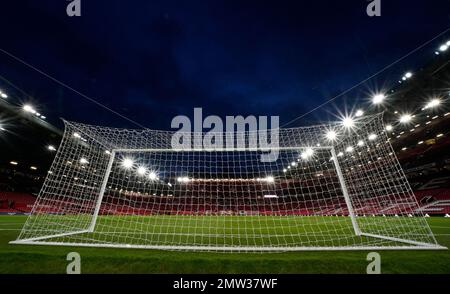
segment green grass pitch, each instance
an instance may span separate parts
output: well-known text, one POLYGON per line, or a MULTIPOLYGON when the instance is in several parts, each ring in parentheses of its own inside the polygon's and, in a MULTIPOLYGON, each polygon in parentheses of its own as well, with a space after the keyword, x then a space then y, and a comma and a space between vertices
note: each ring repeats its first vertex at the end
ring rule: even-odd
MULTIPOLYGON (((133 249, 120 249, 50 246, 9 245, 8 242, 16 239, 25 220, 26 216, 0 216, 0 274, 9 273, 65 273, 67 264, 66 255, 73 250, 81 254, 82 273, 275 273, 350 273, 365 274, 367 263, 366 258, 368 252, 361 251, 339 252, 300 252, 278 253, 232 253, 186 252, 133 249)), ((380 251, 382 273, 415 273, 419 274, 432 273, 450 274, 450 253, 447 249, 439 251, 380 251)), ((440 245, 450 247, 450 218, 429 218, 428 221, 440 245)))

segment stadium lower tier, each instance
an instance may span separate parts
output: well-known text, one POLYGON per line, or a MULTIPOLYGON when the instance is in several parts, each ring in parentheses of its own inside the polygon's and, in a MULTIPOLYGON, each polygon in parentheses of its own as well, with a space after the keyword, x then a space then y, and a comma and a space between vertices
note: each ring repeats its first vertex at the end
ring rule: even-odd
MULTIPOLYGON (((220 202, 196 198, 189 199, 164 196, 146 196, 123 197, 119 203, 103 203, 100 210, 99 215, 237 215, 278 215, 282 216, 293 215, 303 216, 312 215, 337 216, 348 215, 348 210, 339 203, 331 199, 315 200, 308 204, 282 201, 278 199, 265 199, 242 202, 233 202, 232 198, 229 202, 220 202)), ((363 206, 355 208, 355 214, 360 215, 401 215, 414 214, 445 215, 450 214, 450 189, 441 188, 414 192, 420 207, 412 212, 409 208, 411 204, 392 201, 387 196, 382 204, 368 201, 363 206)), ((0 214, 17 213, 31 213, 36 197, 29 194, 9 192, 0 192, 0 214)), ((39 211, 54 214, 71 214, 67 211, 81 211, 79 206, 69 201, 54 203, 48 203, 46 207, 39 211)))

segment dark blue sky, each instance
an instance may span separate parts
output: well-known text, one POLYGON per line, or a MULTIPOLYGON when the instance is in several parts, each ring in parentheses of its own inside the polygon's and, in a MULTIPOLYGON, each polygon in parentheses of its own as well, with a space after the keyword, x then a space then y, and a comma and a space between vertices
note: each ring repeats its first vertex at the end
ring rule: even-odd
MULTIPOLYGON (((371 18, 366 15, 367 0, 327 1, 231 1, 179 1, 122 1, 116 0, 102 1, 82 0, 82 16, 69 18, 64 10, 68 2, 64 0, 1 0, 0 47, 10 52, 65 83, 128 117, 150 128, 169 129, 171 119, 178 114, 191 115, 194 107, 203 107, 205 114, 228 115, 279 115, 282 123, 288 121, 371 75, 449 27, 450 15, 450 0, 419 1, 382 0, 382 17, 371 18)), ((4 55, 0 53, 0 74, 33 97, 33 101, 52 123, 58 123, 58 117, 94 124, 122 127, 135 127, 128 122, 108 112, 4 55)), ((369 91, 395 83, 401 74, 432 58, 437 41, 341 99, 350 106, 366 98, 369 91)), ((329 118, 325 111, 318 111, 296 125, 329 118)), ((20 96, 4 83, 0 80, 0 86, 20 96)))

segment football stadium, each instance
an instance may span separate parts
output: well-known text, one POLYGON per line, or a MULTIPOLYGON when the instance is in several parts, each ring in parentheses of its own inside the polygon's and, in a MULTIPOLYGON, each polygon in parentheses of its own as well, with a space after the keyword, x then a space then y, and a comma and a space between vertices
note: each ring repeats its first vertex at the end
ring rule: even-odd
MULTIPOLYGON (((1 69, 0 80, 0 274, 66 274, 69 252, 75 252, 81 256, 83 273, 144 274, 365 274, 370 251, 381 255, 381 272, 389 274, 450 274, 450 58, 450 33, 447 29, 392 64, 380 83, 379 72, 351 89, 308 104, 309 113, 298 112, 285 118, 280 114, 281 125, 268 127, 266 122, 234 113, 233 129, 196 130, 178 131, 175 126, 146 123, 140 126, 133 125, 133 110, 115 110, 114 103, 101 103, 36 67, 9 50, 1 49, 1 60, 8 65, 1 69), (48 88, 71 92, 75 97, 82 96, 79 109, 62 106, 67 94, 49 98, 27 93, 30 88, 40 94, 48 88), (22 80, 18 70, 6 70, 15 67, 33 72, 33 78, 44 84, 40 90, 22 80), (103 113, 85 120, 82 113, 101 104, 102 110, 117 118, 109 120, 103 113), (266 125, 261 131, 248 129, 252 122, 266 125), (304 115, 312 113, 316 120, 304 120, 304 115)), ((156 26, 170 27, 153 34, 162 41, 176 29, 166 22, 169 16, 156 26)), ((189 115, 200 107, 209 108, 195 101, 180 113, 189 115)), ((149 106, 156 113, 173 106, 168 98, 167 102, 149 106)), ((205 127, 210 115, 200 123, 205 127)), ((217 127, 220 117, 212 123, 217 127)), ((132 92, 137 98, 143 93, 132 92)))

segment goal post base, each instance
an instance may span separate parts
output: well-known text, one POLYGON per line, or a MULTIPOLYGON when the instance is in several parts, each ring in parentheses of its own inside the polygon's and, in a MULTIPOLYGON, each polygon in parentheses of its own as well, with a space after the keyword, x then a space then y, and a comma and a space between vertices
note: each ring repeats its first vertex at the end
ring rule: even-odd
POLYGON ((11 241, 10 240, 9 244, 22 244, 25 242, 30 243, 28 242, 33 242, 48 239, 62 237, 74 235, 79 234, 88 233, 92 231, 88 230, 80 230, 82 231, 77 231, 65 233, 56 234, 45 236, 38 237, 11 241))
POLYGON ((242 252, 276 252, 327 251, 367 251, 390 250, 447 250, 448 248, 443 246, 431 244, 427 244, 427 246, 368 246, 322 247, 241 247, 219 246, 179 246, 157 245, 146 245, 124 244, 99 244, 77 243, 55 242, 36 241, 19 240, 15 241, 11 241, 9 244, 26 245, 40 245, 55 246, 78 247, 118 248, 139 249, 168 250, 175 251, 203 251, 226 252, 233 252, 237 253, 242 252))

